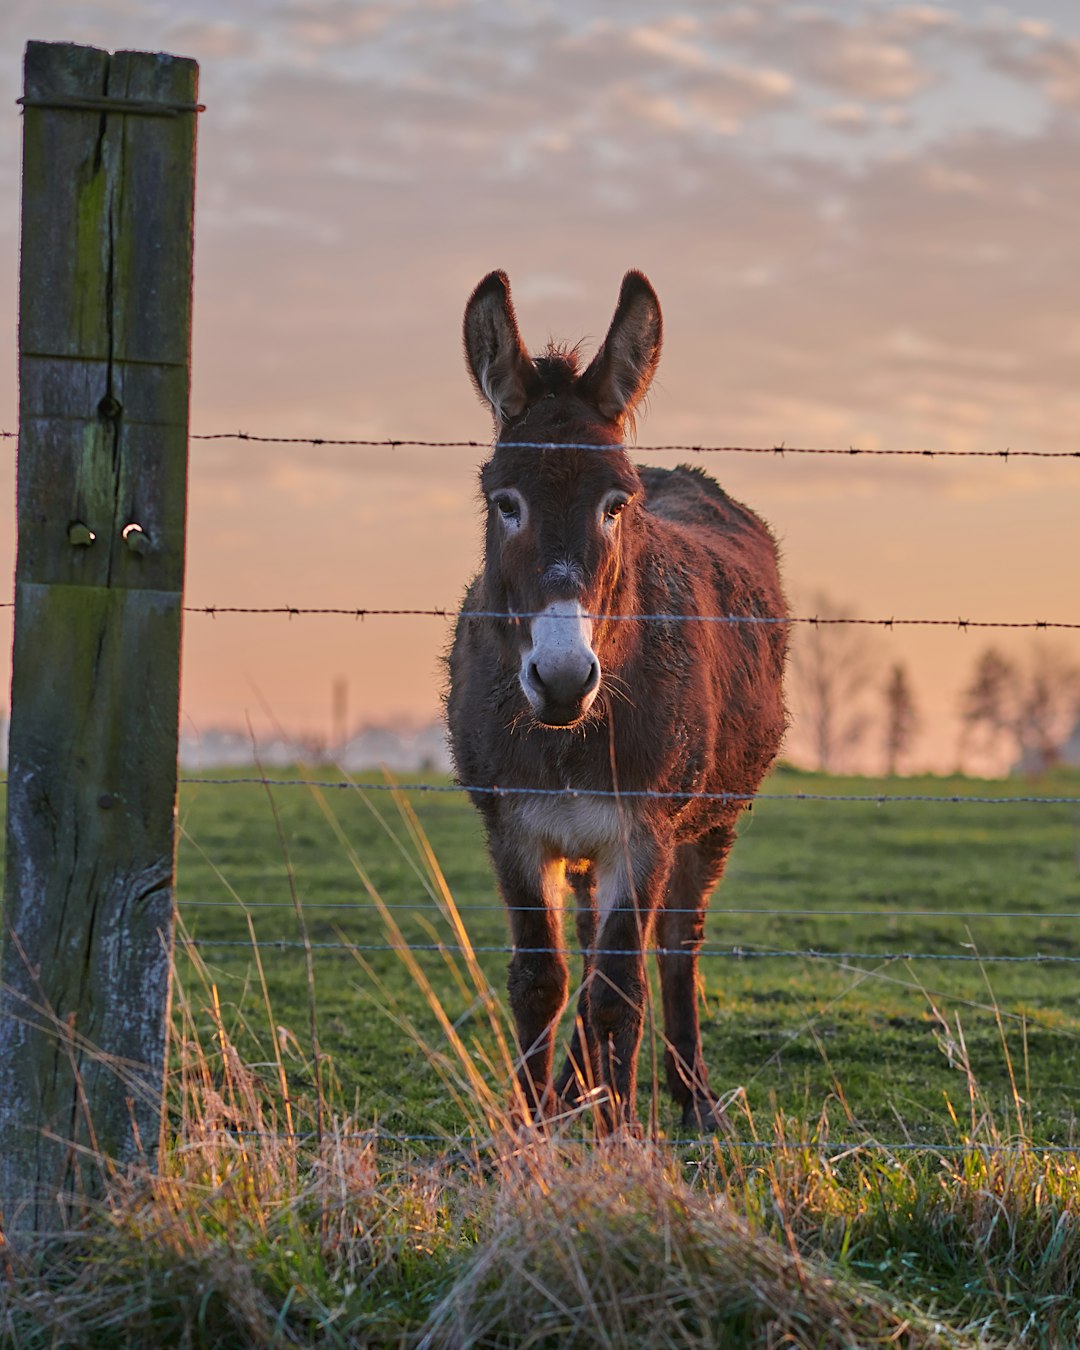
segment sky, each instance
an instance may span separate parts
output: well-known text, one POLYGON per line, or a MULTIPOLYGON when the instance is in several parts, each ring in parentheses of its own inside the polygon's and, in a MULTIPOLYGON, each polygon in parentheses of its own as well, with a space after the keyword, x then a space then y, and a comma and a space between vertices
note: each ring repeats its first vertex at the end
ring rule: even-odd
MULTIPOLYGON (((201 62, 191 430, 289 436, 484 440, 491 422, 470 387, 461 356, 460 317, 471 287, 495 266, 508 270, 525 342, 603 337, 625 269, 645 270, 664 306, 665 352, 638 438, 642 446, 668 442, 969 450, 1080 449, 1080 6, 1069 0, 1010 5, 751 0, 747 3, 563 0, 184 0, 6 0, 0 21, 0 285, 0 428, 17 426, 16 333, 21 61, 28 38, 175 52, 201 62)), ((792 608, 809 613, 822 593, 861 616, 1080 621, 1077 539, 1080 461, 716 456, 706 463, 728 490, 768 519, 781 541, 792 608)), ((187 598, 191 604, 454 608, 480 552, 475 451, 286 446, 193 441, 187 598)), ((438 713, 447 625, 441 620, 191 616, 185 625, 184 728, 255 723, 326 734, 334 679, 347 679, 350 721, 424 720, 438 713)), ((916 629, 875 636, 878 668, 905 661, 923 717, 917 762, 946 769, 956 762, 957 698, 986 642, 1023 654, 1030 638, 916 629)), ((13 441, 0 442, 0 566, 13 568, 13 441)))

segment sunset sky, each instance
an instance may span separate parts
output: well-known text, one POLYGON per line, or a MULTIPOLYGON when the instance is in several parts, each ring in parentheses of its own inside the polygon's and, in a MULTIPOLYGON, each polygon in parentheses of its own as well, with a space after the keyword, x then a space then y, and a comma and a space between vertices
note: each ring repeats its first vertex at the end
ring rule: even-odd
MULTIPOLYGON (((1024 5, 761 1, 737 4, 651 0, 412 0, 364 4, 341 0, 8 0, 0 15, 0 428, 17 426, 15 351, 22 46, 31 38, 175 52, 201 62, 192 431, 295 436, 484 439, 491 429, 462 365, 459 321, 470 288, 494 266, 508 270, 525 342, 603 337, 625 269, 645 270, 664 305, 666 348, 638 441, 960 450, 1080 450, 1080 7, 1075 0, 1033 0, 1024 5)), ((798 613, 821 591, 865 616, 1080 621, 1080 461, 713 457, 705 467, 770 521, 783 544, 788 589, 798 613)), ((477 451, 287 447, 194 441, 191 452, 189 604, 454 608, 478 554, 477 451)), ((329 730, 331 680, 347 676, 352 722, 436 714, 447 625, 438 619, 190 617, 186 627, 184 719, 188 728, 276 719, 291 729, 329 730)), ((904 629, 877 637, 879 663, 907 661, 925 725, 918 761, 945 769, 956 761, 956 697, 986 641, 1022 653, 1031 638, 904 629)), ((0 555, 12 568, 14 442, 3 441, 0 555)), ((1080 642, 1054 639, 1080 660, 1080 642)))

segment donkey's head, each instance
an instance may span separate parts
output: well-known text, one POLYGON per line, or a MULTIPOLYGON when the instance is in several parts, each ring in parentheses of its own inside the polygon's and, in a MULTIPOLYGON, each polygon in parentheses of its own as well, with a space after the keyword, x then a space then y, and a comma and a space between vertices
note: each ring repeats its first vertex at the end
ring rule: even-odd
POLYGON ((509 613, 535 616, 499 626, 507 658, 517 663, 520 685, 537 722, 552 727, 571 727, 587 715, 601 687, 602 673, 631 625, 596 622, 591 616, 624 610, 635 595, 633 559, 643 484, 621 445, 655 372, 660 353, 662 324, 658 299, 641 272, 627 272, 609 331, 591 363, 581 371, 576 350, 552 347, 533 360, 520 339, 505 273, 493 272, 477 287, 466 308, 464 328, 466 355, 477 390, 493 410, 496 426, 496 451, 481 471, 481 487, 487 506, 485 584, 490 603, 509 613))

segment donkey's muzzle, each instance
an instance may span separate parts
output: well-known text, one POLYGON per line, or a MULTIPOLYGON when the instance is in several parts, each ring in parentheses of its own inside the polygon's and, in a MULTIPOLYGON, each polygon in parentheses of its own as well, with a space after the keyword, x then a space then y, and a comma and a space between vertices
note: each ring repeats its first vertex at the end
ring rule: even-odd
POLYGON ((568 726, 579 720, 591 704, 599 686, 601 674, 599 664, 594 655, 590 663, 575 662, 572 667, 544 668, 536 661, 530 662, 526 672, 529 688, 538 700, 532 704, 537 720, 550 726, 568 726))
POLYGON ((595 698, 601 679, 600 664, 591 646, 592 621, 583 614, 580 604, 572 601, 556 601, 532 619, 529 645, 523 653, 519 678, 536 720, 545 725, 563 727, 572 725, 585 715, 595 698))

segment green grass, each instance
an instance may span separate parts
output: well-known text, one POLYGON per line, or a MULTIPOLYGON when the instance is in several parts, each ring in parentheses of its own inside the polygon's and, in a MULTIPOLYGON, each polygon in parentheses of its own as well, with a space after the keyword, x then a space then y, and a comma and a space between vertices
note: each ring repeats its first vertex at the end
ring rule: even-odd
MULTIPOLYGON (((356 871, 357 862, 409 942, 456 944, 422 853, 390 794, 188 785, 182 793, 179 911, 232 1016, 230 1028, 247 1058, 268 1058, 242 1031, 267 1025, 250 948, 213 945, 248 941, 247 909, 259 940, 297 943, 300 935, 291 897, 295 885, 311 943, 352 943, 356 951, 316 949, 313 958, 320 1043, 356 1115, 397 1133, 458 1133, 467 1123, 434 1075, 416 1038, 384 1015, 388 1006, 432 1045, 440 1030, 413 977, 395 952, 363 950, 387 944, 386 925, 356 871), (267 792, 281 820, 279 836, 267 792)), ((940 1140, 951 1127, 948 1098, 959 1113, 967 1090, 945 1043, 961 1022, 968 1058, 998 1120, 1014 1114, 1014 1096, 1001 1043, 1004 1030, 1031 1136, 1055 1144, 1072 1140, 1080 1066, 1080 973, 1075 966, 830 959, 820 958, 702 959, 703 1036, 716 1088, 746 1087, 751 1110, 806 1116, 827 1109, 840 1122, 885 1139, 940 1140)), ((1053 916, 1080 913, 1079 816, 1070 806, 954 806, 764 801, 749 814, 710 912, 706 949, 973 955, 1035 954, 1080 957, 1080 919, 1053 916), (1019 917, 987 918, 987 910, 1019 917)), ((473 809, 457 794, 413 794, 410 800, 476 947, 505 947, 508 932, 473 809)), ((1080 795, 1080 780, 1066 776, 1037 785, 952 779, 842 780, 780 771, 767 783, 767 792, 1080 795)), ((309 1060, 308 987, 303 950, 269 948, 262 954, 274 1017, 303 1047, 296 1070, 302 1078, 309 1060)), ((470 984, 458 982, 441 953, 417 953, 453 1022, 484 1046, 491 1040, 470 984)), ((508 955, 493 951, 477 958, 501 998, 508 955)), ((676 1133, 674 1114, 659 1100, 660 1128, 676 1133)), ((641 1059, 648 1094, 650 1048, 641 1059)), ((576 945, 568 914, 567 946, 576 945)))

